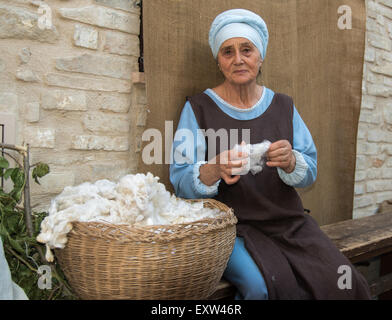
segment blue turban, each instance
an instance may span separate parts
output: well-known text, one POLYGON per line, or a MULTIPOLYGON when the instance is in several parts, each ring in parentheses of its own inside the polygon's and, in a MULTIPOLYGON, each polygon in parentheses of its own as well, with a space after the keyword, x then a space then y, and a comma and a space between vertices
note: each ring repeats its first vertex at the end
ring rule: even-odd
POLYGON ((212 23, 209 34, 209 42, 214 58, 217 58, 220 47, 226 40, 237 37, 245 38, 251 41, 259 51, 263 60, 265 59, 269 37, 267 26, 263 19, 258 15, 248 10, 242 9, 232 9, 219 14, 212 23))

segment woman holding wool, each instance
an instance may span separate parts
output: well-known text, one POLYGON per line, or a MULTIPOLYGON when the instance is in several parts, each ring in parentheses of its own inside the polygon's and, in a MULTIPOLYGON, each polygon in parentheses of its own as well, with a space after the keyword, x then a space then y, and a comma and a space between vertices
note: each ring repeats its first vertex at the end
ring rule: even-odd
POLYGON ((238 219, 236 243, 223 276, 237 288, 236 299, 370 299, 369 289, 365 280, 322 232, 313 218, 304 213, 302 202, 294 188, 306 187, 314 183, 317 173, 317 152, 311 135, 289 96, 277 93, 256 83, 256 78, 265 59, 269 37, 267 26, 261 17, 249 10, 236 9, 225 11, 216 17, 210 29, 209 42, 212 52, 225 79, 220 85, 188 99, 183 109, 177 130, 188 129, 194 133, 194 155, 183 162, 176 161, 178 153, 187 159, 187 154, 177 149, 179 142, 173 141, 174 161, 170 168, 170 178, 177 196, 190 199, 213 198, 233 208, 238 219), (209 137, 202 136, 200 129, 226 130, 239 129, 239 142, 244 140, 241 129, 250 130, 250 141, 246 142, 252 145, 268 140, 271 144, 266 154, 267 162, 260 174, 235 175, 247 164, 247 154, 234 152, 233 147, 236 142, 229 139, 229 150, 219 150, 219 143, 212 157, 207 157, 209 137), (339 268, 344 264, 352 267, 352 290, 342 290, 338 288, 339 268))

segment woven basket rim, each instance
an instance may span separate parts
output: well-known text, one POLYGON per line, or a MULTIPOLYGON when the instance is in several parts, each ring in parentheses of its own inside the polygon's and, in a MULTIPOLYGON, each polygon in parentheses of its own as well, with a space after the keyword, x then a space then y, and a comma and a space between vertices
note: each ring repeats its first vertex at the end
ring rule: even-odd
POLYGON ((78 221, 72 222, 72 228, 71 232, 73 235, 104 238, 110 240, 116 240, 122 242, 166 242, 178 239, 182 239, 191 236, 199 235, 223 228, 229 225, 235 225, 238 221, 234 214, 233 209, 218 201, 213 199, 202 199, 188 200, 184 199, 189 202, 197 202, 202 201, 210 207, 217 208, 223 213, 216 217, 210 218, 206 218, 187 223, 164 225, 138 226, 123 224, 113 224, 106 222, 82 222, 78 221))

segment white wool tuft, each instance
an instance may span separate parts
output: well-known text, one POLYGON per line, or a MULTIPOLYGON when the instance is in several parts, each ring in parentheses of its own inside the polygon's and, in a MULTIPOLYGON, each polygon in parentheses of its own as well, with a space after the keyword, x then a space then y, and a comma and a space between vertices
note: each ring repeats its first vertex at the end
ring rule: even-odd
POLYGON ((191 222, 206 218, 217 217, 221 211, 217 209, 204 208, 203 202, 190 203, 176 197, 168 192, 163 184, 158 182, 159 177, 155 177, 150 173, 146 174, 127 175, 121 178, 117 184, 107 180, 101 180, 92 184, 87 182, 75 187, 66 187, 61 194, 52 199, 48 216, 41 222, 41 231, 37 238, 39 242, 46 244, 46 259, 51 263, 54 258, 50 249, 57 248, 64 248, 67 242, 67 235, 72 229, 72 222, 76 221, 85 222, 106 222, 114 224, 145 225, 166 225, 191 222))
POLYGON ((233 149, 237 152, 244 152, 248 154, 248 163, 241 168, 232 170, 234 175, 246 175, 250 172, 255 175, 261 172, 265 163, 266 154, 269 149, 271 145, 271 141, 266 140, 261 143, 252 145, 248 144, 246 145, 235 145, 233 149))

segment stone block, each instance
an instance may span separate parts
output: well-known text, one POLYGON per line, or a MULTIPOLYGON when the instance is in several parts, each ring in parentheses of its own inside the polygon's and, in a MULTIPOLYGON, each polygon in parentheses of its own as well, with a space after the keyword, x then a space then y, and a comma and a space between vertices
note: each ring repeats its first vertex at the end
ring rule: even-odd
POLYGON ((369 166, 369 162, 367 157, 362 155, 357 155, 356 160, 356 169, 357 171, 366 169, 369 166))
POLYGON ((25 117, 26 121, 31 123, 38 122, 40 118, 40 103, 38 102, 30 102, 32 103, 27 103, 25 106, 25 117))
POLYGON ((51 86, 56 86, 70 88, 75 89, 96 91, 113 92, 126 93, 130 93, 132 85, 130 81, 128 81, 117 79, 107 79, 101 78, 101 79, 82 77, 83 76, 68 75, 62 74, 50 73, 46 75, 46 83, 51 86))
POLYGON ((389 19, 392 19, 392 9, 387 6, 378 4, 377 9, 380 15, 381 15, 389 19))
POLYGON ((366 71, 366 79, 369 83, 374 84, 380 84, 382 85, 384 81, 384 79, 383 75, 371 72, 372 71, 368 71, 367 73, 366 71))
POLYGON ((106 136, 84 135, 76 135, 71 138, 71 143, 72 147, 70 148, 77 150, 94 150, 115 151, 129 151, 129 142, 127 137, 112 137, 106 136))
POLYGON ((384 62, 383 65, 379 66, 374 66, 370 68, 372 72, 389 76, 392 76, 392 63, 390 63, 384 62))
POLYGON ((113 54, 126 55, 131 55, 136 57, 140 57, 140 47, 139 40, 138 36, 134 35, 125 34, 120 32, 110 31, 105 31, 104 36, 105 40, 104 41, 103 51, 108 52, 113 54))
POLYGON ((76 72, 122 79, 127 80, 131 80, 131 75, 137 66, 137 59, 135 58, 124 59, 116 56, 100 56, 89 54, 85 54, 68 58, 62 58, 56 59, 56 69, 63 71, 76 72))
POLYGON ((58 31, 54 25, 54 23, 50 29, 41 29, 38 24, 39 15, 22 8, 11 5, 0 4, 0 39, 10 39, 32 40, 51 43, 56 43, 59 37, 58 31))
POLYGON ((127 11, 129 12, 133 12, 137 13, 140 12, 140 5, 139 7, 140 0, 94 0, 97 4, 106 6, 127 11))
POLYGON ((379 0, 378 2, 388 7, 392 8, 392 0, 379 0))
POLYGON ((374 204, 370 206, 365 208, 355 209, 353 213, 353 218, 356 219, 363 218, 374 215, 377 212, 378 206, 374 204))
POLYGON ((77 8, 63 8, 57 9, 61 17, 105 28, 118 30, 132 34, 139 35, 140 27, 140 21, 139 14, 122 12, 114 9, 98 6, 92 5, 94 6, 89 6, 77 8))
POLYGON ((98 49, 98 32, 96 29, 85 26, 78 24, 75 25, 74 36, 74 44, 77 46, 92 49, 98 49))
POLYGON ((376 157, 371 159, 371 162, 372 168, 381 168, 385 162, 385 160, 383 156, 379 157, 376 157))
POLYGON ((31 52, 29 48, 23 48, 19 54, 19 55, 21 62, 22 63, 26 64, 30 61, 31 57, 31 52))
POLYGON ((34 187, 32 194, 46 193, 53 194, 58 194, 63 191, 65 187, 74 185, 75 177, 74 173, 71 171, 66 172, 51 172, 47 175, 40 179, 40 185, 34 187))
POLYGON ((92 175, 94 178, 94 180, 107 179, 111 180, 112 181, 117 181, 128 173, 128 166, 126 161, 120 160, 116 160, 109 163, 97 163, 92 166, 92 175))
POLYGON ((364 123, 373 124, 380 124, 382 120, 382 116, 380 112, 374 111, 365 110, 361 110, 360 114, 360 118, 359 121, 364 123))
POLYGON ((132 75, 132 82, 135 84, 140 84, 144 85, 146 81, 145 77, 145 73, 143 72, 133 72, 132 75))
POLYGON ((0 57, 0 73, 2 73, 6 68, 6 64, 0 57))
POLYGON ((390 62, 392 62, 392 53, 390 52, 383 51, 381 55, 383 60, 390 62))
POLYGON ((87 111, 86 93, 82 92, 63 90, 49 90, 41 93, 41 99, 42 107, 47 110, 54 110, 52 109, 71 111, 87 111))
POLYGON ((392 102, 387 104, 386 104, 383 109, 383 114, 385 122, 389 124, 392 124, 392 102))
POLYGON ((392 77, 391 79, 388 75, 388 77, 383 77, 383 84, 389 87, 392 87, 392 77))
POLYGON ((365 50, 365 61, 370 62, 374 62, 376 58, 375 49, 371 47, 367 47, 365 50))
POLYGON ((360 208, 366 207, 372 205, 373 203, 373 199, 372 197, 368 195, 364 195, 364 196, 355 197, 354 200, 354 207, 355 209, 360 208))
POLYGON ((145 127, 147 122, 148 112, 146 106, 140 106, 136 108, 135 107, 136 113, 136 125, 139 127, 145 127))
POLYGON ((383 145, 379 148, 381 149, 380 152, 384 152, 389 155, 392 156, 392 145, 384 144, 386 145, 383 145))
POLYGON ((26 67, 19 67, 16 72, 16 77, 19 81, 20 80, 27 82, 39 82, 40 80, 38 76, 35 72, 30 69, 26 67))
POLYGON ((367 192, 373 192, 388 191, 392 191, 392 183, 389 182, 391 181, 385 180, 377 180, 375 181, 368 181, 366 184, 367 192))
POLYGON ((355 185, 354 192, 355 195, 361 195, 365 193, 365 189, 364 184, 360 184, 356 183, 355 185))
POLYGON ((9 92, 0 92, 0 112, 15 113, 17 113, 18 109, 18 97, 15 93, 9 92))
POLYGON ((99 113, 95 114, 86 114, 83 118, 83 124, 85 129, 97 133, 101 132, 104 133, 125 133, 129 132, 130 122, 127 115, 113 115, 105 113, 99 113))
POLYGON ((355 173, 355 182, 360 182, 365 180, 366 178, 366 171, 361 170, 357 170, 355 173))
POLYGON ((387 179, 392 179, 392 170, 389 168, 382 168, 381 173, 382 171, 382 178, 387 179))
POLYGON ((392 191, 385 191, 387 192, 382 192, 376 193, 376 202, 377 204, 381 204, 383 202, 388 200, 392 200, 392 191))
POLYGON ((389 97, 392 91, 391 88, 389 88, 385 86, 382 84, 369 84, 367 85, 367 89, 366 91, 368 95, 384 97, 386 98, 389 97))
POLYGON ((373 110, 375 106, 376 102, 376 97, 372 96, 364 95, 362 97, 362 101, 361 108, 373 110))
POLYGON ((370 130, 368 133, 368 141, 371 142, 385 142, 392 143, 392 132, 390 132, 386 130, 378 129, 373 129, 375 130, 370 130))
POLYGON ((49 128, 27 127, 24 131, 24 139, 25 143, 30 144, 30 147, 43 148, 48 148, 50 149, 55 148, 55 140, 56 130, 54 129, 49 128))
POLYGON ((376 22, 378 21, 374 19, 368 17, 366 20, 366 28, 368 32, 373 32, 378 34, 383 35, 383 26, 376 22))
POLYGON ((357 154, 360 155, 377 155, 379 151, 379 145, 376 143, 370 143, 359 141, 358 140, 357 147, 357 154))
POLYGON ((387 38, 388 37, 383 36, 373 33, 369 33, 368 36, 368 44, 369 44, 374 47, 377 48, 389 51, 391 51, 392 47, 391 39, 387 38))
MULTIPOLYGON (((95 95, 91 100, 92 104, 94 104, 94 108, 98 108, 100 110, 105 111, 109 111, 117 113, 128 113, 131 105, 131 95, 127 94, 123 94, 121 95, 117 94, 113 95, 101 93, 95 95)), ((93 106, 90 108, 93 109, 93 106)))
POLYGON ((373 168, 369 168, 366 172, 366 179, 369 180, 382 179, 382 169, 378 168, 371 167, 373 168))

